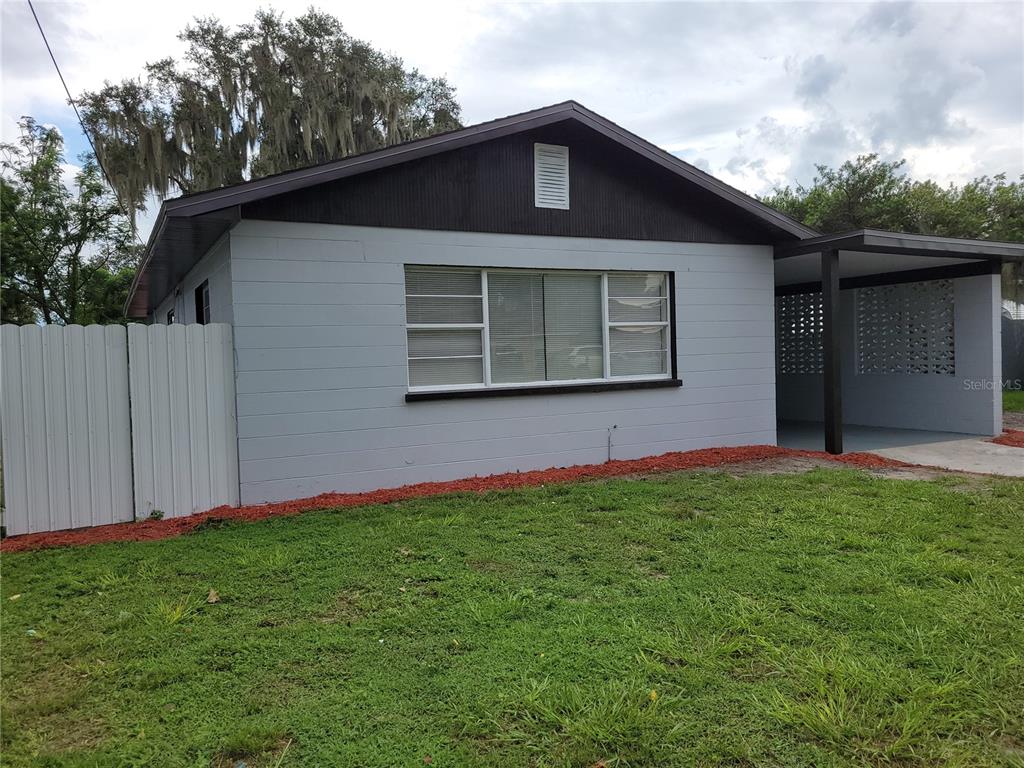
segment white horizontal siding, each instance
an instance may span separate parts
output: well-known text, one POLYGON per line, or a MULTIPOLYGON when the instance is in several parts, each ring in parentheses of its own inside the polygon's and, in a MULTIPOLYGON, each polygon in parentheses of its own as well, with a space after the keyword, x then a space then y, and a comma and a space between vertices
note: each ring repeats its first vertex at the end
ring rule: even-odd
MULTIPOLYGON (((562 436, 582 435, 586 446, 607 445, 607 426, 596 426, 592 412, 560 416, 554 433, 551 418, 540 417, 371 429, 349 434, 349 441, 340 440, 336 433, 287 438, 284 443, 296 454, 288 458, 270 457, 263 459, 250 455, 261 448, 275 454, 279 448, 267 440, 242 442, 242 481, 329 474, 341 463, 353 465, 364 460, 349 454, 375 453, 384 468, 392 461, 394 449, 400 450, 406 462, 417 463, 436 462, 440 455, 447 454, 465 460, 478 456, 484 458, 481 450, 496 451, 499 444, 510 443, 501 455, 515 455, 524 448, 511 443, 518 440, 540 439, 549 444, 562 436), (599 432, 600 440, 592 439, 599 432)), ((644 409, 623 415, 613 434, 613 446, 642 443, 647 440, 669 440, 702 436, 719 429, 723 423, 747 422, 761 430, 772 428, 764 425, 765 400, 716 407, 692 406, 667 412, 662 409, 644 409)))
POLYGON ((404 306, 400 304, 346 305, 325 304, 317 305, 305 305, 302 313, 295 313, 293 304, 242 304, 235 308, 236 321, 239 325, 249 327, 276 326, 280 327, 299 326, 303 327, 349 325, 392 325, 404 323, 405 314, 404 306))
MULTIPOLYGON (((585 430, 566 432, 540 432, 522 436, 493 436, 472 440, 453 440, 453 430, 436 430, 433 442, 398 446, 397 451, 408 466, 467 462, 498 458, 511 459, 536 452, 538 444, 548 452, 604 448, 607 454, 607 428, 593 427, 585 430)), ((279 459, 244 461, 241 466, 241 482, 332 476, 340 465, 351 471, 366 471, 393 467, 396 447, 377 449, 356 447, 346 452, 279 459)), ((728 419, 713 419, 619 428, 614 433, 613 449, 624 446, 639 446, 652 443, 675 443, 684 440, 718 436, 724 428, 732 432, 751 430, 765 432, 775 429, 762 414, 728 419)))
POLYGON ((168 310, 174 307, 176 324, 190 324, 196 322, 195 299, 195 289, 205 281, 208 281, 210 296, 210 318, 207 322, 232 324, 233 317, 231 261, 229 251, 229 239, 225 237, 217 242, 203 258, 189 271, 171 294, 163 299, 150 318, 154 323, 165 324, 168 310))
MULTIPOLYGON (((244 485, 244 491, 254 498, 286 498, 310 496, 342 488, 349 492, 359 492, 394 486, 398 476, 405 483, 416 483, 475 476, 483 476, 508 472, 511 462, 529 469, 597 464, 607 461, 606 444, 574 451, 555 450, 549 451, 535 438, 533 446, 541 452, 518 455, 514 458, 474 459, 462 462, 404 467, 399 475, 392 469, 346 472, 325 476, 279 480, 254 481, 244 485)), ((627 446, 614 450, 616 459, 631 459, 675 451, 686 451, 715 446, 733 446, 775 443, 776 433, 773 422, 771 430, 718 433, 712 437, 703 437, 627 446)))
MULTIPOLYGON (((683 322, 751 322, 763 324, 769 334, 774 335, 774 306, 758 303, 756 304, 725 304, 719 305, 697 304, 681 304, 676 306, 676 320, 683 322)), ((685 282, 685 276, 679 275, 676 282, 685 282)))
POLYGON ((308 325, 279 327, 265 326, 238 326, 236 341, 236 348, 241 349, 295 348, 351 346, 372 346, 367 341, 374 340, 383 345, 397 346, 405 344, 406 334, 404 326, 398 325, 371 325, 357 326, 351 325, 317 326, 308 325))
POLYGON ((741 339, 774 337, 770 320, 762 322, 728 321, 706 322, 682 320, 678 322, 680 329, 680 333, 690 341, 704 341, 715 342, 727 338, 741 339))
POLYGON ((362 283, 386 283, 402 285, 404 281, 402 264, 388 264, 357 262, 310 260, 273 261, 266 259, 241 259, 235 264, 234 274, 239 281, 247 282, 296 283, 335 283, 339 284, 362 283))
MULTIPOLYGON (((607 395, 615 394, 616 414, 627 414, 633 410, 655 409, 664 413, 690 405, 710 406, 755 400, 762 401, 774 399, 774 384, 765 384, 696 388, 688 385, 676 390, 642 390, 614 393, 585 393, 547 397, 532 396, 503 398, 488 402, 501 406, 488 408, 484 401, 434 401, 426 409, 419 407, 400 408, 390 405, 374 408, 340 408, 321 412, 244 417, 245 433, 253 438, 266 438, 269 442, 286 435, 307 436, 330 432, 424 425, 438 425, 488 421, 494 424, 495 429, 504 429, 508 423, 533 417, 560 418, 578 413, 587 414, 592 418, 603 418, 607 412, 607 395), (481 409, 465 408, 467 404, 480 405, 481 409)), ((286 456, 294 454, 283 452, 271 455, 286 456)), ((363 439, 363 436, 352 436, 348 439, 363 439)), ((245 444, 249 438, 243 438, 240 443, 245 444)))
POLYGON ((328 348, 297 348, 291 349, 269 348, 235 349, 240 370, 247 371, 311 369, 356 368, 371 366, 406 365, 406 346, 404 340, 400 345, 367 347, 363 346, 339 346, 328 348))
POLYGON ((239 281, 233 282, 233 298, 235 306, 254 304, 261 306, 306 306, 319 304, 349 306, 394 304, 397 296, 404 307, 404 293, 396 295, 396 288, 401 288, 401 284, 383 284, 369 283, 321 284, 280 282, 276 283, 239 281))
POLYGON ((628 458, 700 447, 775 442, 773 266, 770 247, 512 236, 243 221, 233 232, 231 242, 235 327, 240 471, 243 502, 285 499, 333 490, 352 491, 499 472, 605 461, 608 457, 608 430, 612 425, 612 458, 628 458), (407 263, 485 266, 675 271, 677 353, 683 388, 407 403, 403 265, 407 263))

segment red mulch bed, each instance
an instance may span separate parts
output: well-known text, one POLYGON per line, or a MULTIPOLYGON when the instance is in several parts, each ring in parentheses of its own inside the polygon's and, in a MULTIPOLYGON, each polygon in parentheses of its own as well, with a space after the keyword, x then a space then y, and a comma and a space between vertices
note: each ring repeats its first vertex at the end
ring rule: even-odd
POLYGON ((456 492, 478 492, 571 482, 576 480, 695 469, 750 461, 788 457, 826 459, 862 468, 884 468, 907 467, 906 463, 867 453, 852 453, 835 456, 822 452, 759 445, 730 448, 716 448, 670 453, 636 460, 614 460, 603 464, 587 465, 470 478, 448 482, 431 482, 361 493, 328 493, 292 501, 235 507, 222 506, 194 515, 163 520, 148 520, 62 531, 26 534, 7 538, 0 542, 0 551, 7 552, 108 542, 156 540, 186 534, 209 519, 252 521, 315 510, 386 503, 456 492))
POLYGON ((1006 429, 1001 436, 992 439, 990 442, 1013 447, 1024 448, 1024 431, 1011 429, 1006 429))

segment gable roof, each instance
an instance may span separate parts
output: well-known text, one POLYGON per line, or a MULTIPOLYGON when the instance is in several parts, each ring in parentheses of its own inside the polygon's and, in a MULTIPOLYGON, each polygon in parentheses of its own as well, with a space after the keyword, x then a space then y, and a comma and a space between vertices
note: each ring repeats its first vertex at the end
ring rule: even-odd
POLYGON ((238 219, 238 206, 266 198, 373 171, 568 120, 576 121, 726 202, 739 208, 779 232, 781 240, 815 237, 818 233, 650 143, 574 101, 562 103, 305 168, 289 171, 234 185, 165 200, 162 204, 146 250, 143 262, 130 291, 127 309, 129 316, 143 316, 153 309, 153 301, 163 298, 149 296, 150 280, 159 274, 163 281, 178 282, 169 271, 173 254, 183 247, 200 251, 196 259, 238 219))

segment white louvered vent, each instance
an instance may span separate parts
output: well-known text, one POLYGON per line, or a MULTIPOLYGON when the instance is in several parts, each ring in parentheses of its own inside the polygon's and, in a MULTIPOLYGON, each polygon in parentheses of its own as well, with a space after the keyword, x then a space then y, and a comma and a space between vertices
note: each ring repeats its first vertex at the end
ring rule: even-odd
POLYGON ((534 145, 535 153, 535 207, 569 210, 569 151, 567 146, 550 145, 538 143, 534 145))

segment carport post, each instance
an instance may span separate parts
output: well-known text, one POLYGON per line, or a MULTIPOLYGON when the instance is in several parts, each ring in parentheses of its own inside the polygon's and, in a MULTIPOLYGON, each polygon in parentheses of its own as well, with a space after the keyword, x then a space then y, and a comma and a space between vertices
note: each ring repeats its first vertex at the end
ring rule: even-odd
POLYGON ((824 425, 825 451, 831 454, 841 454, 843 450, 842 419, 842 392, 839 318, 840 314, 840 297, 839 252, 837 248, 822 251, 821 272, 823 319, 823 329, 822 342, 823 347, 824 425))

